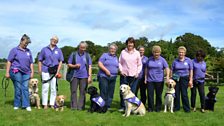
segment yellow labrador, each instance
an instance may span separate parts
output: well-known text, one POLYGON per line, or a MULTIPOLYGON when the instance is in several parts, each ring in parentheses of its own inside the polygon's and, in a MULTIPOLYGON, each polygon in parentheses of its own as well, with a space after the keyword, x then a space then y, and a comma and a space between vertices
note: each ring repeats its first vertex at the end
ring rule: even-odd
POLYGON ((59 110, 62 111, 64 110, 63 105, 64 107, 65 96, 64 95, 60 95, 56 97, 54 108, 57 112, 59 110))
POLYGON ((129 116, 131 112, 135 114, 139 114, 140 116, 144 116, 146 112, 145 106, 144 105, 134 94, 131 90, 129 86, 124 84, 123 83, 120 87, 121 95, 122 93, 125 104, 125 114, 122 115, 127 117, 129 116))
POLYGON ((34 78, 32 79, 30 79, 29 82, 29 96, 31 105, 35 105, 35 108, 36 106, 39 110, 40 108, 40 98, 38 92, 38 83, 39 83, 38 79, 34 78))
POLYGON ((176 82, 174 80, 170 79, 169 81, 170 82, 166 84, 167 86, 166 94, 165 95, 164 112, 167 112, 167 109, 170 109, 170 112, 173 113, 174 104, 175 92, 175 88, 176 82))

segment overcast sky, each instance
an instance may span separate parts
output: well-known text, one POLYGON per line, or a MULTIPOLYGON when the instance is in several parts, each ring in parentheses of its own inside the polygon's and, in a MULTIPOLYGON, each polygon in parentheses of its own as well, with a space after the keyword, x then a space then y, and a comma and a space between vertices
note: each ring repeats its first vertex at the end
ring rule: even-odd
POLYGON ((124 41, 127 37, 131 36, 138 38, 143 36, 148 37, 149 41, 162 39, 167 40, 174 39, 178 36, 182 35, 187 32, 199 35, 206 39, 215 47, 224 47, 224 8, 223 10, 224 0, 63 0, 0 0, 0 58, 7 58, 10 49, 18 45, 21 37, 24 33, 28 34, 33 42, 28 46, 33 53, 33 57, 36 57, 36 55, 42 48, 50 43, 50 37, 53 35, 57 35, 60 40, 57 46, 62 47, 66 45, 71 46, 77 46, 78 43, 83 40, 91 40, 96 44, 105 45, 110 42, 117 41, 124 41))

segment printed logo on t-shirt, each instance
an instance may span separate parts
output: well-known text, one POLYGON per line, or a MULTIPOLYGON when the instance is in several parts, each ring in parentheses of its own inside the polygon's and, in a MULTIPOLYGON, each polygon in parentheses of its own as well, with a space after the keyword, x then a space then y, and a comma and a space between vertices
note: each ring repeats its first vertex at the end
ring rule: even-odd
POLYGON ((31 53, 27 52, 27 56, 30 56, 30 54, 31 53))
POLYGON ((188 65, 188 63, 186 62, 184 62, 184 65, 188 65))
POLYGON ((161 62, 158 62, 159 65, 161 65, 161 62))
POLYGON ((55 51, 55 54, 58 54, 58 51, 55 51))

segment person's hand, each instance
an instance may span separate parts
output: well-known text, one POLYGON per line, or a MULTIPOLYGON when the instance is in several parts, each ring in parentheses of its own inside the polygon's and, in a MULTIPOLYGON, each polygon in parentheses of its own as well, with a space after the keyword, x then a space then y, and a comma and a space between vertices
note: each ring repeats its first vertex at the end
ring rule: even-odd
POLYGON ((77 69, 79 69, 81 65, 82 64, 77 64, 75 65, 77 69))
POLYGON ((88 79, 88 84, 91 84, 92 82, 92 76, 89 76, 88 79))
POLYGON ((122 76, 126 77, 126 74, 122 72, 120 72, 122 76))
POLYGON ((213 74, 212 76, 211 74, 210 77, 213 81, 214 77, 213 74))
POLYGON ((7 72, 5 75, 6 78, 10 78, 10 74, 7 72))
POLYGON ((147 84, 147 79, 144 79, 144 84, 147 84))
POLYGON ((139 76, 138 72, 137 75, 136 73, 134 77, 136 78, 140 77, 139 76))
POLYGON ((193 88, 193 83, 190 79, 188 86, 191 88, 193 88))
POLYGON ((34 77, 34 73, 32 72, 31 71, 30 78, 33 78, 34 77))
POLYGON ((111 76, 111 74, 109 70, 106 70, 105 72, 107 76, 111 76))

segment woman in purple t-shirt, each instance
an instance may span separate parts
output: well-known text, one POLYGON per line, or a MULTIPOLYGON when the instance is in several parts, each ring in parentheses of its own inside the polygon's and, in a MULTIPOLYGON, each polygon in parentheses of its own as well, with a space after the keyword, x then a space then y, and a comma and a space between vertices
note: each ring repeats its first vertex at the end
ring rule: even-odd
POLYGON ((161 56, 160 57, 161 51, 161 50, 160 46, 153 46, 152 51, 153 56, 149 57, 146 65, 145 74, 145 84, 147 84, 148 96, 148 112, 156 111, 157 112, 161 111, 162 105, 162 93, 164 85, 164 69, 166 73, 166 79, 167 83, 169 79, 169 68, 166 60, 161 56), (156 94, 156 100, 155 109, 154 107, 154 90, 156 94))
POLYGON ((214 77, 206 73, 206 61, 205 63, 204 59, 206 55, 203 50, 198 50, 196 53, 196 57, 193 61, 192 59, 193 65, 193 88, 191 88, 191 108, 192 106, 194 113, 196 110, 195 104, 196 100, 196 93, 197 93, 196 89, 198 88, 198 90, 200 98, 201 108, 201 112, 206 112, 204 111, 205 103, 205 96, 204 87, 205 77, 206 75, 212 77, 214 77))
POLYGON ((99 75, 99 85, 100 93, 101 97, 105 100, 107 108, 110 108, 113 98, 116 81, 116 77, 117 78, 119 64, 118 63, 118 59, 116 55, 117 48, 118 48, 115 44, 111 44, 109 47, 109 52, 105 53, 103 53, 98 62, 99 70, 98 77, 99 75))
POLYGON ((187 92, 188 86, 191 87, 193 86, 193 65, 191 59, 185 56, 187 51, 185 47, 184 46, 180 46, 178 49, 178 58, 173 61, 171 68, 171 77, 176 81, 175 92, 175 98, 176 96, 174 103, 175 101, 175 106, 174 110, 176 111, 180 110, 180 93, 181 95, 182 103, 184 111, 186 112, 190 112, 190 108, 188 96, 188 90, 187 92))
POLYGON ((30 38, 25 34, 24 34, 21 39, 19 46, 16 47, 11 50, 10 52, 7 61, 5 78, 11 78, 13 82, 14 86, 14 110, 16 110, 20 108, 20 107, 25 108, 26 108, 27 111, 31 111, 30 103, 29 99, 28 82, 30 78, 33 78, 34 71, 33 68, 33 60, 31 52, 27 47, 30 42, 31 44, 30 38))

